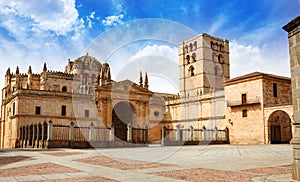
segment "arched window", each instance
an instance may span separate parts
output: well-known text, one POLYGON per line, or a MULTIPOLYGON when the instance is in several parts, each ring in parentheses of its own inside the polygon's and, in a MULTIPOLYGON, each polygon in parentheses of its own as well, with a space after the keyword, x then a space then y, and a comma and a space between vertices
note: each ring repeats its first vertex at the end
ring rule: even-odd
POLYGON ((194 46, 193 44, 194 48, 194 51, 198 50, 197 49, 197 41, 194 41, 194 46))
POLYGON ((65 86, 62 87, 62 92, 67 92, 67 87, 65 86))
POLYGON ((193 61, 196 62, 196 54, 194 53, 193 52, 192 57, 193 61))
POLYGON ((66 106, 64 105, 62 105, 61 110, 61 114, 62 116, 66 116, 66 106))
POLYGON ((93 74, 92 77, 92 84, 95 84, 96 78, 95 74, 93 74))
POLYGON ((221 64, 225 63, 224 62, 223 58, 222 60, 222 55, 220 53, 218 56, 218 62, 221 64))
POLYGON ((191 42, 189 45, 189 48, 190 52, 193 51, 193 46, 191 42))
POLYGON ((188 54, 186 57, 186 64, 189 64, 190 62, 190 56, 188 54))
POLYGON ((195 70, 193 66, 190 66, 189 69, 189 74, 190 76, 194 76, 195 75, 194 70, 195 70))
POLYGON ((88 74, 87 73, 83 75, 83 84, 86 85, 88 84, 88 74))
POLYGON ((185 53, 188 53, 188 46, 186 45, 184 49, 185 53))

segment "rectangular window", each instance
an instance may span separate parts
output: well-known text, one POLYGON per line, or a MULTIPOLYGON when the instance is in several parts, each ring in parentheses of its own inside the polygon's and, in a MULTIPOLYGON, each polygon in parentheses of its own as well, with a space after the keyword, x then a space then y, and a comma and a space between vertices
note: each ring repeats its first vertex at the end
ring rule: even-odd
POLYGON ((277 83, 273 83, 273 96, 275 97, 279 96, 277 94, 277 83))
POLYGON ((64 105, 62 105, 61 110, 61 114, 62 116, 66 116, 66 106, 64 105))
POLYGON ((247 103, 247 95, 245 94, 243 94, 241 95, 242 99, 242 103, 243 105, 247 103))
POLYGON ((37 115, 41 114, 41 107, 40 106, 36 106, 35 114, 39 114, 37 115))
POLYGON ((89 117, 89 110, 85 110, 85 117, 89 117))
POLYGON ((15 115, 15 101, 13 104, 13 112, 12 110, 13 113, 11 114, 15 115))
POLYGON ((247 109, 243 109, 245 110, 242 110, 242 115, 243 119, 245 117, 247 117, 247 109))

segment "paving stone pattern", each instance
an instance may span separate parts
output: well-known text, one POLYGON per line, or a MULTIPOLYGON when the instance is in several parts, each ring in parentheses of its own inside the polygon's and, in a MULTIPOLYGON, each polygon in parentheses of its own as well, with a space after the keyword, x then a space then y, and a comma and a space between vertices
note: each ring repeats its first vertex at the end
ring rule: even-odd
POLYGON ((94 149, 56 149, 46 150, 32 149, 14 150, 0 149, 0 181, 43 181, 47 182, 58 181, 76 181, 80 182, 87 181, 170 181, 203 181, 207 182, 218 181, 252 181, 256 182, 263 181, 293 181, 291 177, 292 149, 292 145, 210 145, 206 146, 161 147, 157 146, 134 148, 94 149))

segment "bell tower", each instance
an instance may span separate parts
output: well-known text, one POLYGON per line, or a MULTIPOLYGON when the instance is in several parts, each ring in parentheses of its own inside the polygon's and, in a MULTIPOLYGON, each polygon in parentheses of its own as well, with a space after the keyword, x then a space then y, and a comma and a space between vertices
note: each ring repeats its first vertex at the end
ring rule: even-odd
POLYGON ((179 44, 179 71, 180 93, 180 97, 191 97, 199 95, 207 94, 219 90, 223 90, 225 81, 229 80, 230 76, 229 47, 229 41, 214 37, 204 33, 199 35, 198 35, 189 40, 184 41, 179 44))

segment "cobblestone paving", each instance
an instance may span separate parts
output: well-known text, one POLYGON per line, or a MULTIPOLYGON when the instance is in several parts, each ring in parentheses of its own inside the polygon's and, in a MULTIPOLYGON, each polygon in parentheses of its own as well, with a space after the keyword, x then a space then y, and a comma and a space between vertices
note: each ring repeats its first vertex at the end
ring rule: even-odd
POLYGON ((140 161, 136 160, 132 160, 116 158, 101 156, 97 156, 99 157, 93 157, 77 160, 78 162, 82 162, 91 164, 104 166, 112 168, 115 168, 123 170, 143 169, 146 168, 158 168, 160 167, 173 166, 169 164, 165 164, 150 162, 140 161))
POLYGON ((153 181, 207 181, 253 181, 258 182, 267 179, 286 181, 291 181, 292 145, 258 145, 254 146, 214 145, 208 146, 161 147, 157 146, 136 148, 92 149, 58 149, 44 150, 36 149, 24 150, 16 149, 12 150, 0 149, 0 181, 43 181, 47 182, 58 181, 153 181))

